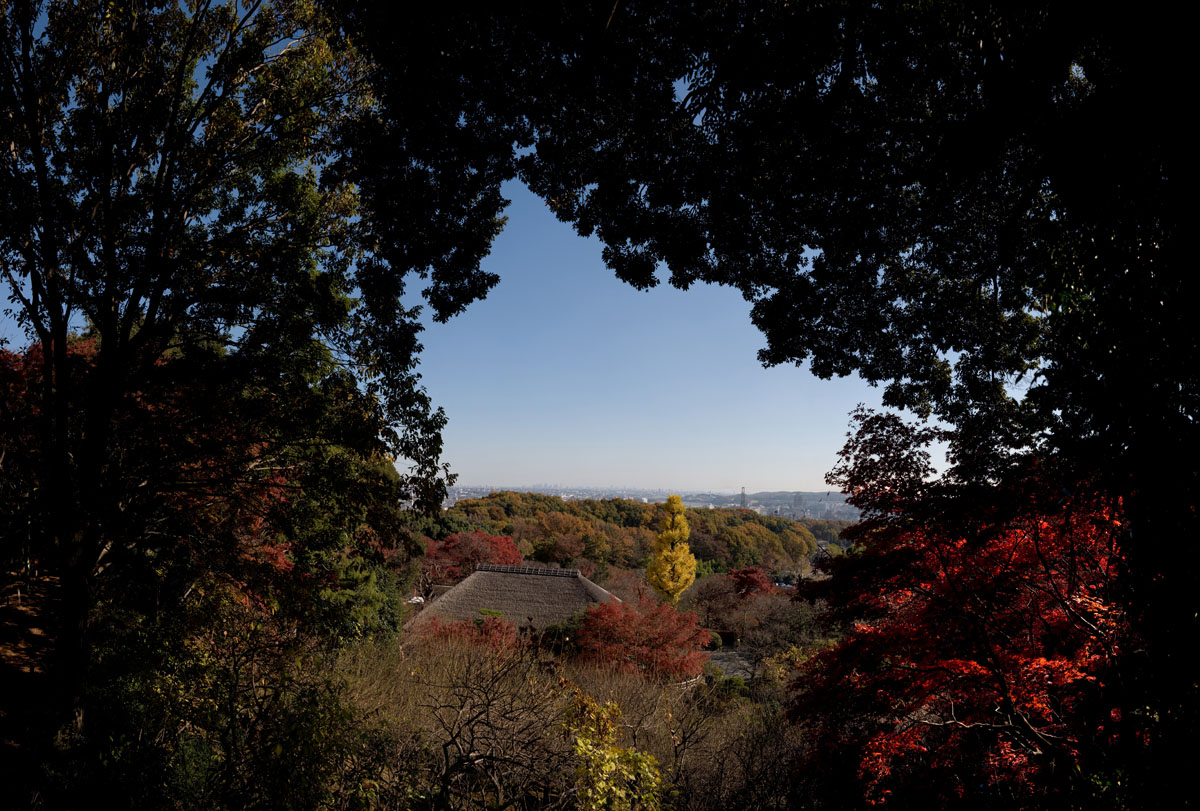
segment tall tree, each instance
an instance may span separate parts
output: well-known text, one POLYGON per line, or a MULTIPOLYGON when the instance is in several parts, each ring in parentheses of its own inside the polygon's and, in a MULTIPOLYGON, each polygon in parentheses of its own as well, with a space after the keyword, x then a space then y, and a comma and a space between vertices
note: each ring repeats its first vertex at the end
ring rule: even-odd
POLYGON ((417 276, 436 319, 448 318, 495 283, 477 267, 499 227, 503 199, 459 183, 472 161, 445 144, 460 129, 458 101, 430 99, 423 115, 387 106, 353 37, 320 4, 284 2, 71 2, 16 0, 0 4, 0 272, 13 316, 32 344, 22 363, 21 403, 4 402, 4 419, 21 421, 23 442, 0 453, 6 479, 3 526, 23 525, 35 555, 62 578, 61 673, 68 677, 66 711, 81 729, 91 661, 118 616, 133 633, 142 619, 178 615, 214 571, 262 601, 264 586, 239 567, 251 557, 296 574, 288 581, 317 601, 278 599, 295 617, 338 636, 372 626, 358 611, 382 600, 366 559, 408 550, 394 513, 405 503, 434 511, 450 478, 439 460, 444 415, 433 407, 417 375, 421 310, 406 295, 417 276), (394 117, 422 121, 398 146, 394 117), (387 148, 389 175, 376 172, 375 157, 387 148), (87 335, 84 363, 76 333, 87 335))
POLYGON ((1043 807, 1133 807, 1149 788, 1129 780, 1146 756, 1157 722, 1138 710, 1136 693, 1129 690, 1141 665, 1131 654, 1142 645, 1119 598, 1128 527, 1120 500, 1080 483, 1069 493, 1042 476, 1042 464, 1032 460, 1024 478, 1009 477, 987 501, 957 493, 957 484, 930 480, 929 430, 861 409, 854 416, 858 427, 829 480, 847 489, 865 519, 847 533, 860 550, 837 560, 833 577, 813 586, 839 607, 848 630, 841 642, 801 667, 793 715, 821 744, 808 750, 810 770, 829 800, 850 788, 840 802, 854 804, 859 790, 873 803, 899 806, 964 803, 1043 807))
POLYGON ((654 553, 646 571, 647 580, 661 598, 673 606, 677 604, 682 593, 687 590, 695 579, 696 561, 686 542, 689 535, 689 530, 681 497, 673 494, 663 506, 663 512, 660 522, 660 530, 655 539, 654 553))

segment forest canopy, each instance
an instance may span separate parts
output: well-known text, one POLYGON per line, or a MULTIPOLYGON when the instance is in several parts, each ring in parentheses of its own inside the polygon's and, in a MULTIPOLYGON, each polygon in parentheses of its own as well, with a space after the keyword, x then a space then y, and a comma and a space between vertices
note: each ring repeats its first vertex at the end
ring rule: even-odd
MULTIPOLYGON (((842 721, 849 781, 901 804, 921 794, 924 746, 950 777, 976 751, 996 767, 968 787, 985 804, 1068 797, 1085 785, 1096 803, 1128 806, 1185 779, 1200 723, 1193 667, 1200 443, 1200 357, 1183 217, 1195 166, 1185 120, 1190 28, 1170 6, 797 3, 428 5, 403 10, 378 2, 50 2, 0 1, 0 263, 10 313, 29 344, 0 350, 0 529, 7 568, 42 567, 58 579, 56 666, 43 752, 80 798, 106 787, 138 806, 186 795, 215 806, 247 804, 270 786, 294 788, 297 805, 322 806, 364 751, 321 730, 342 729, 333 690, 306 665, 347 640, 395 629, 421 546, 411 510, 434 514, 452 477, 441 458, 442 414, 420 384, 418 292, 435 319, 453 317, 497 282, 478 266, 503 224, 502 182, 521 179, 582 235, 598 235, 614 274, 637 287, 718 283, 740 290, 765 338, 762 363, 803 365, 821 377, 856 373, 885 387, 885 402, 932 424, 861 412, 833 480, 868 514, 855 539, 866 552, 835 565, 829 595, 862 626, 822 662, 916 699, 911 713, 889 716, 868 702, 842 721), (1022 629, 1019 662, 989 655, 994 624, 1022 629), (935 619, 977 646, 968 660, 936 647, 935 619), (1006 684, 1056 662, 1047 690, 1017 696, 1006 684), (911 660, 960 677, 917 684, 892 665, 911 660), (933 439, 949 444, 951 467, 936 480, 923 453, 933 439), (306 763, 290 762, 275 745, 288 729, 306 763), (133 763, 163 776, 157 783, 132 779, 133 763), (964 699, 980 715, 965 723, 952 714, 964 699), (970 734, 917 734, 970 722, 970 734), (1054 608, 1013 595, 1056 594, 1054 608)), ((597 505, 595 516, 513 503, 470 515, 484 533, 509 536, 546 560, 642 563, 654 533, 624 504, 597 505)), ((688 514, 696 554, 727 565, 796 565, 812 540, 799 528, 688 514)))
MULTIPOLYGON (((460 500, 437 520, 414 525, 437 540, 449 533, 474 530, 512 537, 527 558, 573 567, 583 560, 625 568, 644 568, 652 552, 661 506, 623 499, 600 500, 584 499, 566 501, 550 495, 502 491, 481 499, 460 500)), ((690 532, 689 544, 698 560, 712 564, 717 571, 759 565, 774 573, 792 573, 809 568, 809 559, 818 551, 814 528, 826 542, 837 541, 837 533, 851 522, 766 516, 744 509, 685 509, 690 532)))

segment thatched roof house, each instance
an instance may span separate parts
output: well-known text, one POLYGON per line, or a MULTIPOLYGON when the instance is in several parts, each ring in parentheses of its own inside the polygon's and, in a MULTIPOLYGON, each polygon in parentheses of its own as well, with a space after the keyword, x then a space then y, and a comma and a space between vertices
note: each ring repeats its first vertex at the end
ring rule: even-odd
POLYGON ((502 617, 523 629, 543 630, 548 626, 565 620, 595 603, 620 600, 581 575, 578 569, 558 569, 488 564, 479 564, 475 572, 427 605, 406 627, 415 631, 435 617, 442 623, 475 620, 481 617, 481 610, 499 611, 502 617))

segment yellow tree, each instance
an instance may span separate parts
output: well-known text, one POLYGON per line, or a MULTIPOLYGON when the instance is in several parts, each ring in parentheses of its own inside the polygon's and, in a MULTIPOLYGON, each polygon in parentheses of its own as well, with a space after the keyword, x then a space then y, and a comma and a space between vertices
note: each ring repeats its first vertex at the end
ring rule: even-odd
POLYGON ((670 495, 665 505, 665 513, 660 524, 660 531, 655 540, 655 552, 646 574, 647 580, 663 600, 675 606, 681 595, 695 580, 696 561, 686 542, 690 532, 684 513, 684 506, 679 495, 670 495))
POLYGON ((658 811, 661 807, 662 780, 656 759, 650 754, 619 746, 621 711, 615 702, 607 702, 602 705, 577 687, 573 687, 574 694, 566 724, 567 730, 574 735, 573 752, 577 760, 577 806, 584 811, 658 811))

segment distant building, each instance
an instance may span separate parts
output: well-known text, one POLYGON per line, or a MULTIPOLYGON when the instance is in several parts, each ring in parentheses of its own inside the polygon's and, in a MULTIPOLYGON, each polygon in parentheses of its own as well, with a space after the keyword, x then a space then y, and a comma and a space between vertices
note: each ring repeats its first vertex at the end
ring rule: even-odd
POLYGON ((499 611, 502 618, 513 623, 520 629, 544 630, 547 626, 561 622, 597 603, 613 601, 620 602, 619 598, 582 576, 578 569, 559 569, 489 564, 479 564, 472 574, 433 600, 415 617, 406 624, 407 630, 418 630, 436 617, 442 623, 469 621, 482 618, 481 610, 499 611))

